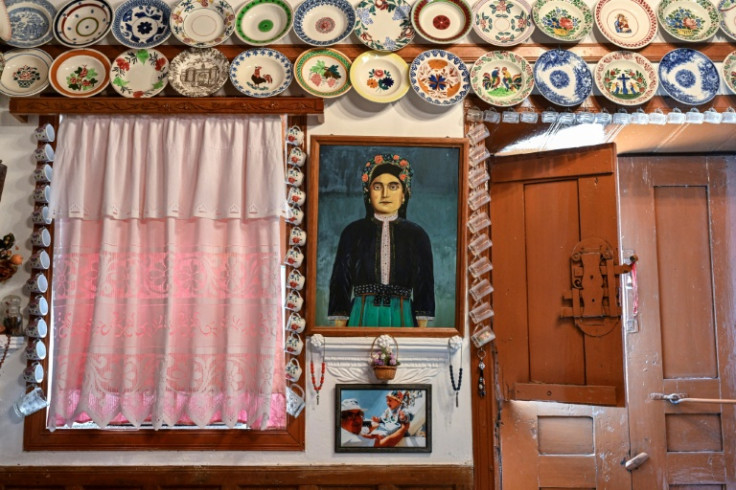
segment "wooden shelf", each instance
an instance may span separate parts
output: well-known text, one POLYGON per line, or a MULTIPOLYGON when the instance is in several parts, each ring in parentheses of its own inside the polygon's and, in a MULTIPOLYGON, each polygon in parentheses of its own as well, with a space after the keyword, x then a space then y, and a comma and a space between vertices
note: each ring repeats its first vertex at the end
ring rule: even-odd
POLYGON ((114 114, 118 115, 167 114, 276 114, 297 115, 322 114, 324 110, 324 100, 316 97, 292 97, 284 96, 260 99, 247 97, 220 97, 198 98, 176 97, 157 97, 141 99, 135 99, 120 97, 95 97, 86 99, 70 98, 58 96, 42 96, 23 98, 10 98, 9 112, 25 123, 28 115, 83 114, 114 114))

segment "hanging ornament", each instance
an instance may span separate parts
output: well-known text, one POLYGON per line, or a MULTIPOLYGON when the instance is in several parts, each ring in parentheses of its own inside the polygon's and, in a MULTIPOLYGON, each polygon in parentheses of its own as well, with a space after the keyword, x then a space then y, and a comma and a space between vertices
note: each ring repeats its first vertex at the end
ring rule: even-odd
POLYGON ((310 341, 313 347, 317 349, 321 349, 321 358, 320 379, 319 383, 316 383, 314 362, 313 361, 314 355, 313 353, 310 359, 310 373, 312 386, 316 394, 316 402, 319 406, 319 395, 324 383, 326 366, 325 359, 325 341, 322 335, 313 335, 310 341))
POLYGON ((449 367, 449 371, 452 388, 455 393, 455 401, 456 407, 459 407, 459 394, 462 384, 463 366, 462 368, 463 361, 462 340, 459 336, 455 336, 449 339, 448 344, 449 356, 450 360, 449 367), (459 349, 460 351, 460 367, 458 373, 457 385, 455 382, 454 370, 452 362, 452 354, 459 349))
POLYGON ((485 350, 482 348, 477 350, 477 354, 479 358, 478 368, 479 372, 477 389, 479 397, 484 398, 486 394, 486 383, 484 375, 484 370, 486 366, 484 360, 486 354, 485 350))

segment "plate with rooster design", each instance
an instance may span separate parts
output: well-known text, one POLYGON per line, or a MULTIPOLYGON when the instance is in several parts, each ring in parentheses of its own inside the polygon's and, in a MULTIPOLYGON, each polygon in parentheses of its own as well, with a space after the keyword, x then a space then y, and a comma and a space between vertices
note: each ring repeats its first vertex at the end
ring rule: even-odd
POLYGON ((326 98, 337 97, 349 91, 352 87, 349 78, 349 73, 351 61, 346 55, 337 50, 329 48, 315 48, 303 52, 294 62, 294 74, 297 84, 310 94, 326 98))
POLYGON ((235 88, 245 95, 253 97, 263 98, 277 95, 286 90, 292 81, 292 63, 281 52, 267 48, 257 48, 244 51, 234 58, 230 66, 230 79, 235 88))
POLYGON ((470 72, 471 85, 476 94, 483 100, 497 107, 507 107, 517 105, 527 98, 534 87, 534 79, 532 65, 522 57, 508 51, 499 50, 486 53, 475 62, 470 72))

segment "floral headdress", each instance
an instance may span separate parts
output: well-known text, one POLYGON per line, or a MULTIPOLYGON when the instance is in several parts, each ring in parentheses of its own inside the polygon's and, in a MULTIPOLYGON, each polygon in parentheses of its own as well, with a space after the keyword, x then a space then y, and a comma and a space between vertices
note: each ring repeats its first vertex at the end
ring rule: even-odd
POLYGON ((398 175, 399 180, 404 184, 407 195, 411 197, 411 188, 413 176, 413 171, 409 161, 397 154, 384 153, 376 155, 364 165, 361 179, 364 193, 367 197, 369 190, 369 185, 376 168, 382 165, 391 165, 398 168, 400 172, 398 175))

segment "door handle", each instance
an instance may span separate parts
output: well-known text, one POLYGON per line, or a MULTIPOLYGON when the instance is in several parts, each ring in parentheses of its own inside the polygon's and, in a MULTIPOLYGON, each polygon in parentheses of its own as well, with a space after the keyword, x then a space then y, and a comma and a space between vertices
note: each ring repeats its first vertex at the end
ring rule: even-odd
POLYGON ((627 471, 632 471, 638 468, 645 462, 649 459, 649 455, 645 452, 641 452, 632 458, 624 462, 624 466, 627 471))
POLYGON ((689 398, 686 393, 673 393, 669 394, 655 393, 650 393, 650 399, 655 400, 665 400, 676 405, 682 403, 731 404, 736 404, 736 399, 720 399, 698 398, 689 398))

